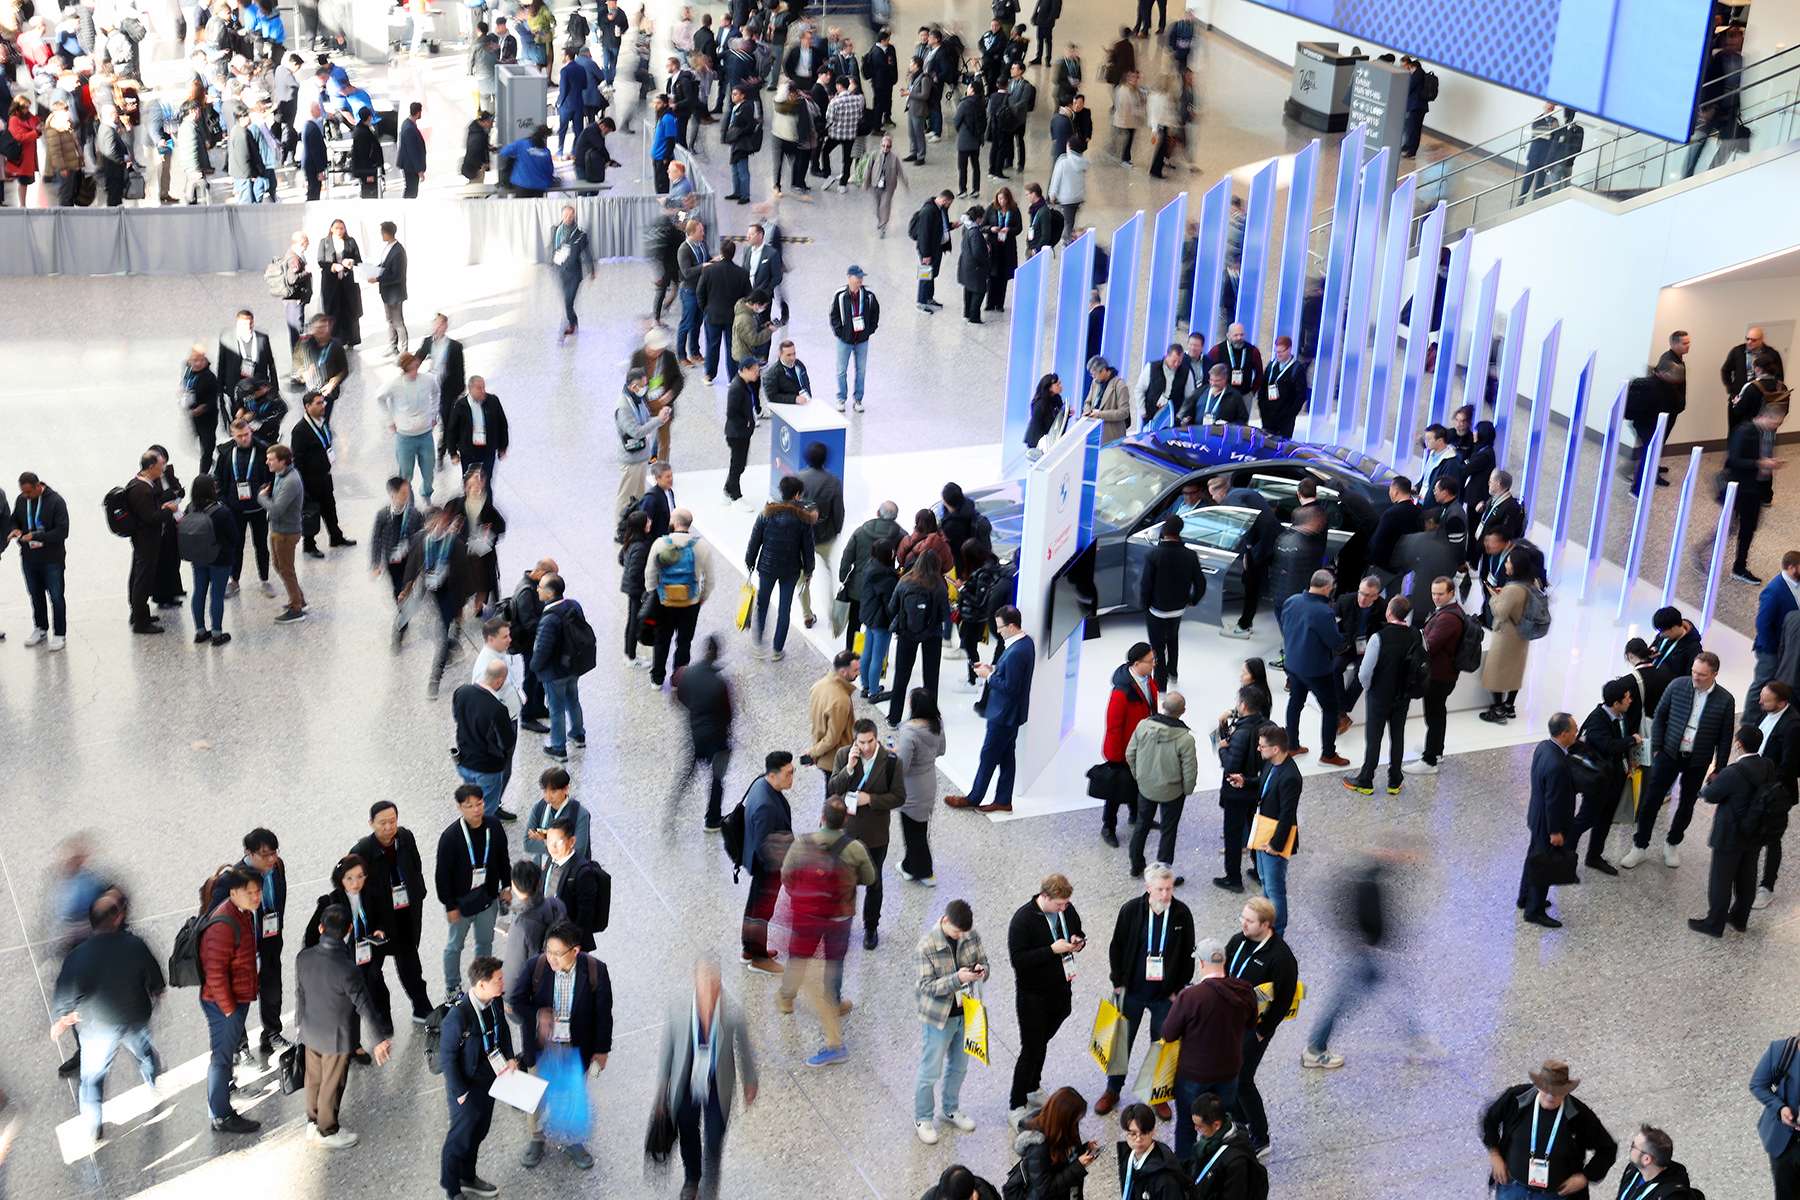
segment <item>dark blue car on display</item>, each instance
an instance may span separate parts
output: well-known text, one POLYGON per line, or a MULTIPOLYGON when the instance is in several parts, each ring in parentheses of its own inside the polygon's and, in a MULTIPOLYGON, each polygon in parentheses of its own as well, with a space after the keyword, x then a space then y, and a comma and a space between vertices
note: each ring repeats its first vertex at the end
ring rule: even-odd
MULTIPOLYGON (((1284 439, 1245 425, 1215 424, 1165 429, 1126 437, 1100 449, 1095 486, 1095 585, 1098 612, 1139 610, 1138 585, 1143 565, 1159 535, 1162 520, 1176 511, 1185 484, 1227 473, 1235 485, 1257 490, 1272 504, 1285 525, 1296 504, 1299 480, 1313 478, 1329 520, 1328 561, 1357 565, 1380 512, 1387 504, 1387 486, 1394 473, 1377 461, 1341 447, 1284 439)), ((1189 612, 1190 619, 1217 622, 1228 605, 1241 604, 1243 557, 1239 547, 1259 512, 1255 508, 1227 504, 1184 510, 1184 539, 1198 554, 1208 583, 1204 600, 1189 612)), ((992 526, 995 554, 1016 566, 1023 516, 1023 480, 967 491, 992 526)))

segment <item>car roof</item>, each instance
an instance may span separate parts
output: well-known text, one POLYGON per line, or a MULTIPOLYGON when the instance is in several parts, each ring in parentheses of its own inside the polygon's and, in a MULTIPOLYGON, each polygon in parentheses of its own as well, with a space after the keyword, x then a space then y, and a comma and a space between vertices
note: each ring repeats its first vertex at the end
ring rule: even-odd
POLYGON ((1382 487, 1395 473, 1375 460, 1341 447, 1283 438, 1249 426, 1234 424, 1216 424, 1164 429, 1130 436, 1116 443, 1131 453, 1183 473, 1210 467, 1285 461, 1306 462, 1341 476, 1382 487))

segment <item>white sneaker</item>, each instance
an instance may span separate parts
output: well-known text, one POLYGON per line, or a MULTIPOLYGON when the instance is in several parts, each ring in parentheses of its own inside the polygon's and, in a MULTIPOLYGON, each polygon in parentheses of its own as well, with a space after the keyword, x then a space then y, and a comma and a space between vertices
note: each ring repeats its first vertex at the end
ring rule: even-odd
POLYGON ((260 587, 262 594, 266 597, 272 597, 276 594, 273 584, 268 581, 262 581, 260 587))
POLYGON ((359 1135, 355 1132, 340 1128, 336 1133, 318 1138, 318 1144, 328 1149, 345 1149, 355 1146, 359 1140, 359 1135))
POLYGON ((903 869, 896 868, 896 872, 901 879, 910 882, 914 881, 915 877, 903 869))
POLYGON ((934 888, 938 885, 935 876, 927 876, 917 881, 927 887, 934 888))
POLYGON ((938 1143, 939 1137, 936 1128, 935 1121, 927 1120, 916 1122, 916 1130, 919 1140, 926 1145, 934 1145, 938 1143))
POLYGON ((945 1114, 945 1119, 961 1132, 971 1132, 975 1130, 976 1124, 973 1119, 959 1111, 945 1114))
POLYGON ((1676 868, 1680 866, 1680 852, 1678 847, 1672 844, 1665 844, 1663 852, 1663 861, 1668 868, 1676 868))
POLYGON ((1344 1060, 1342 1056, 1334 1052, 1326 1051, 1316 1053, 1309 1049, 1305 1049, 1301 1057, 1301 1064, 1303 1068, 1328 1070, 1341 1068, 1344 1064, 1344 1060))
POLYGON ((1237 640, 1247 639, 1251 636, 1251 632, 1234 623, 1222 624, 1220 630, 1221 636, 1237 640))
POLYGON ((1402 773, 1410 775, 1435 775, 1439 773, 1439 767, 1435 764, 1428 763, 1421 759, 1405 762, 1402 767, 1402 773))
POLYGON ((65 646, 65 637, 58 635, 52 635, 48 640, 47 649, 52 652, 62 651, 65 646))
POLYGON ((1759 887, 1752 904, 1752 909, 1764 909, 1772 903, 1773 894, 1771 889, 1759 887))
POLYGON ((1646 850, 1634 846, 1615 864, 1622 869, 1632 869, 1646 861, 1648 857, 1646 850))
POLYGON ((23 645, 27 648, 34 647, 46 641, 48 634, 46 630, 42 629, 34 628, 29 636, 24 640, 23 645))

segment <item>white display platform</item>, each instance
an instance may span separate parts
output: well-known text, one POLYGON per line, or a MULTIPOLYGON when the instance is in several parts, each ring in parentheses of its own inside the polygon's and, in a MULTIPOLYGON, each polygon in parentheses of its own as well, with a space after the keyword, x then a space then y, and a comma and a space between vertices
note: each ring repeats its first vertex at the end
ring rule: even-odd
MULTIPOLYGON (((1517 719, 1501 726, 1479 720, 1478 675, 1464 677, 1452 702, 1445 743, 1450 754, 1539 742, 1551 713, 1567 710, 1580 721, 1598 701, 1604 681, 1625 673, 1622 646, 1631 636, 1654 637, 1647 618, 1660 604, 1659 589, 1641 581, 1636 587, 1638 622, 1625 627, 1613 621, 1621 578, 1620 568, 1603 562, 1586 606, 1575 600, 1576 574, 1551 591, 1553 620, 1550 634, 1532 645, 1517 719)), ((1013 814, 992 816, 1001 822, 1100 806, 1086 794, 1086 770, 1099 760, 1110 677, 1133 642, 1144 640, 1143 622, 1136 614, 1104 618, 1101 637, 1082 645, 1078 713, 1073 731, 1040 779, 1019 788, 1013 814)), ((845 483, 846 531, 839 544, 887 498, 897 502, 903 529, 917 509, 936 503, 943 483, 952 479, 969 489, 993 481, 1000 448, 992 445, 851 458, 845 483)), ((1281 642, 1272 612, 1259 613, 1250 640, 1227 639, 1198 622, 1185 625, 1179 689, 1188 701, 1188 721, 1200 742, 1200 791, 1217 789, 1221 771, 1205 740, 1220 712, 1234 704, 1240 663, 1246 656, 1277 657, 1281 642)), ((947 642, 938 692, 949 746, 939 765, 952 783, 965 788, 973 779, 985 726, 974 713, 960 649, 947 642)), ((701 533, 711 539, 733 571, 739 571, 755 514, 730 507, 722 498, 723 471, 689 472, 676 481, 701 533)), ((1721 657, 1726 688, 1740 698, 1754 667, 1749 638, 1717 624, 1705 636, 1705 646, 1721 657)), ((828 657, 842 647, 842 638, 832 638, 828 616, 836 587, 835 566, 828 582, 822 571, 813 578, 816 627, 803 628, 796 603, 791 637, 804 637, 828 657)), ((1315 751, 1297 761, 1307 777, 1341 775, 1346 769, 1319 764, 1319 712, 1310 700, 1301 724, 1302 741, 1315 751)), ((1338 739, 1339 752, 1360 766, 1364 735, 1359 705, 1356 725, 1338 739)), ((1407 724, 1405 757, 1417 758, 1425 737, 1422 713, 1416 702, 1407 724)), ((1355 800, 1335 787, 1308 789, 1312 799, 1355 800)), ((1280 678, 1272 678, 1277 722, 1285 719, 1285 695, 1280 678)), ((1566 561, 1580 562, 1582 548, 1570 542, 1566 561)))

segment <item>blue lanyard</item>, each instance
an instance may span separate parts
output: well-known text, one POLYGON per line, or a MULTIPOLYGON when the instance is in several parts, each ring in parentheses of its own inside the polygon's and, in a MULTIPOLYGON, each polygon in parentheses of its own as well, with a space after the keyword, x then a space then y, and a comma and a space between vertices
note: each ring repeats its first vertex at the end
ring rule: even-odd
POLYGON ((352 932, 355 939, 360 940, 367 929, 367 925, 364 911, 360 907, 353 910, 352 917, 353 923, 352 932))
POLYGON ((478 1025, 482 1033, 484 1051, 491 1051, 497 1048, 498 1021, 495 1021, 492 1025, 484 1018, 481 1007, 476 1007, 475 1012, 478 1025))
POLYGON ((233 450, 231 458, 232 464, 232 473, 235 481, 241 483, 247 481, 254 470, 254 448, 237 447, 233 450), (238 450, 249 449, 252 456, 247 460, 243 474, 239 474, 238 465, 238 450))
POLYGON ((1246 938, 1233 958, 1228 971, 1233 978, 1242 978, 1239 968, 1240 962, 1246 967, 1253 961, 1253 955, 1246 955, 1246 951, 1250 950, 1253 944, 1246 938))
POLYGON ((1160 939, 1156 935, 1157 913, 1150 912, 1146 938, 1148 951, 1153 948, 1156 955, 1161 956, 1165 948, 1171 912, 1165 912, 1162 916, 1162 926, 1160 939))
POLYGON ((1551 1154, 1567 1104, 1566 1100, 1557 1108, 1557 1115, 1550 1132, 1548 1140, 1541 1156, 1537 1152, 1538 1123, 1542 1108, 1541 1103, 1534 1103, 1530 1145, 1531 1157, 1541 1157, 1548 1160, 1551 1154))
POLYGON ((441 536, 435 536, 427 541, 426 568, 428 574, 435 570, 447 560, 449 546, 447 537, 441 536))
MULTIPOLYGON (((329 432, 327 424, 315 424, 313 427, 318 435, 322 445, 325 449, 329 450, 333 440, 329 432)), ((307 423, 312 424, 309 418, 307 423)))
POLYGON ((1280 765, 1276 764, 1269 767, 1263 778, 1261 790, 1259 794, 1261 798, 1266 798, 1267 793, 1274 779, 1279 766, 1280 765))
POLYGON ((1673 653, 1678 644, 1678 639, 1671 639, 1667 643, 1656 660, 1655 665, 1660 666, 1664 664, 1673 653))
POLYGON ((1132 1181, 1135 1169, 1134 1156, 1128 1154, 1126 1162, 1126 1169, 1123 1182, 1122 1200, 1129 1200, 1132 1181))
POLYGON ((486 864, 491 841, 490 830, 484 827, 484 848, 478 865, 467 823, 459 821, 467 848, 471 867, 486 864))
POLYGON ((39 519, 41 512, 41 496, 37 501, 26 500, 26 532, 38 531, 42 529, 39 519))
POLYGON ((1222 1145, 1208 1160, 1197 1175, 1195 1180, 1196 1184, 1201 1183, 1219 1159, 1230 1146, 1222 1145))
POLYGON ((1226 346, 1226 353, 1230 367, 1234 371, 1241 370, 1244 356, 1244 354, 1241 350, 1234 354, 1231 344, 1227 341, 1226 346))
POLYGON ((1051 932, 1057 940, 1067 940, 1066 922, 1061 912, 1053 914, 1045 914, 1051 932))
POLYGON ((1659 1187, 1660 1181, 1645 1181, 1640 1170, 1636 1179, 1631 1183, 1626 1185, 1620 1192, 1620 1200, 1643 1200, 1659 1187))

